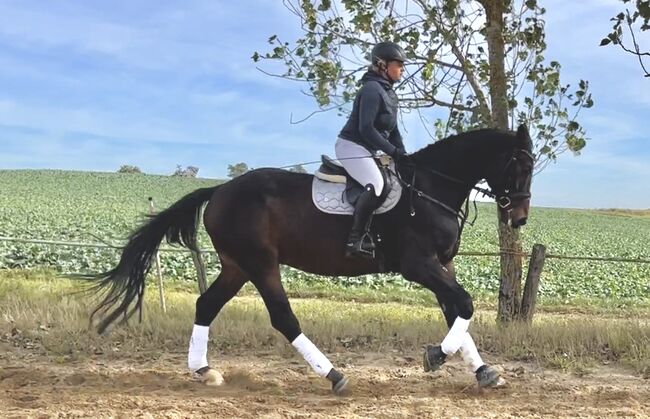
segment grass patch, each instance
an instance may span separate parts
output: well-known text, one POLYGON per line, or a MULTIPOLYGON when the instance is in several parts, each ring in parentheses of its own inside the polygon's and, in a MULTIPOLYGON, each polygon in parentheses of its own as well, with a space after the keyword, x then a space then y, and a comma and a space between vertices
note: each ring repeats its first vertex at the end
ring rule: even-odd
MULTIPOLYGON (((285 280, 283 285, 290 298, 313 299, 323 299, 331 301, 369 303, 396 303, 427 307, 438 307, 437 301, 431 292, 417 285, 408 283, 409 288, 398 284, 383 284, 373 287, 364 284, 352 285, 340 282, 335 279, 325 278, 317 281, 299 281, 285 280)), ((650 317, 650 298, 624 298, 554 297, 541 295, 538 299, 537 312, 573 315, 593 315, 618 318, 650 317)), ((0 279, 12 282, 25 280, 48 283, 48 287, 59 287, 62 291, 74 289, 75 284, 69 280, 61 278, 59 273, 52 269, 43 268, 31 270, 16 269, 12 270, 0 270, 0 279)), ((482 311, 497 311, 497 295, 489 292, 479 293, 472 293, 475 309, 482 311)), ((164 282, 165 293, 174 292, 193 294, 195 299, 199 290, 196 282, 168 280, 164 282)), ((237 296, 258 296, 257 290, 251 283, 247 283, 237 296)), ((157 295, 157 284, 149 276, 148 293, 157 295)), ((35 283, 35 287, 43 286, 35 283)))
MULTIPOLYGON (((58 362, 99 353, 121 356, 125 353, 145 353, 154 359, 158 353, 185 352, 193 321, 196 294, 182 289, 168 289, 166 293, 168 313, 162 313, 156 300, 156 293, 148 292, 143 323, 132 321, 130 326, 116 328, 107 336, 99 336, 88 327, 88 314, 96 301, 71 292, 79 289, 79 285, 69 280, 57 279, 46 273, 5 272, 0 278, 0 339, 16 347, 42 351, 58 362)), ((650 326, 647 318, 606 318, 590 315, 567 316, 540 312, 532 326, 517 324, 506 327, 495 325, 495 311, 478 309, 471 327, 471 331, 480 349, 506 360, 536 361, 555 368, 584 372, 594 363, 619 363, 631 366, 638 372, 650 371, 650 326)), ((350 300, 299 298, 291 302, 305 333, 326 351, 356 348, 380 351, 391 348, 417 352, 422 345, 440 341, 447 331, 439 309, 431 304, 407 304, 391 301, 350 304, 350 300)), ((270 349, 284 353, 292 353, 292 349, 280 334, 271 328, 267 312, 259 298, 245 295, 227 305, 212 326, 212 350, 270 349)))

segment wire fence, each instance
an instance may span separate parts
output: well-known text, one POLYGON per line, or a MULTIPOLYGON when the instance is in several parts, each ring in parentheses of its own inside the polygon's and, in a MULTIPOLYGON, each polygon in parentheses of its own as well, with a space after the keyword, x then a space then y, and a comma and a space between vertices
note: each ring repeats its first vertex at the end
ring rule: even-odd
MULTIPOLYGON (((30 239, 0 236, 0 242, 12 242, 77 247, 104 248, 109 248, 121 250, 123 246, 107 243, 94 243, 74 242, 50 240, 38 239, 30 239)), ((650 259, 614 257, 584 256, 552 254, 548 253, 544 256, 548 259, 577 260, 604 262, 614 262, 629 263, 650 264, 650 259)), ((466 251, 457 253, 459 256, 482 257, 496 257, 507 254, 516 255, 523 257, 530 257, 532 253, 513 251, 515 250, 504 250, 500 252, 482 252, 466 251)), ((182 248, 160 246, 159 251, 164 252, 188 252, 188 249, 182 248)), ((209 248, 199 249, 200 253, 216 253, 214 249, 209 248)))
MULTIPOLYGON (((526 306, 526 319, 532 319, 539 282, 539 278, 545 258, 554 259, 605 262, 614 262, 648 264, 650 260, 637 258, 607 257, 547 254, 544 245, 534 245, 531 253, 505 249, 500 252, 475 252, 471 251, 459 252, 458 255, 472 257, 497 257, 507 254, 530 258, 529 272, 526 280, 522 307, 526 306)), ((39 239, 34 239, 0 236, 0 242, 9 242, 25 244, 39 244, 53 246, 121 250, 123 246, 110 243, 94 243, 39 239)), ((190 252, 197 275, 199 291, 201 295, 207 288, 206 268, 201 254, 217 254, 213 248, 201 249, 195 251, 178 247, 160 246, 158 252, 185 253, 190 252)), ((166 313, 166 304, 164 292, 163 278, 159 253, 156 253, 155 265, 157 274, 160 303, 162 310, 166 313)))
MULTIPOLYGON (((61 246, 77 247, 98 248, 108 248, 120 250, 123 249, 123 246, 105 243, 94 243, 74 242, 38 239, 29 239, 9 237, 0 236, 0 241, 37 244, 41 244, 61 246)), ((188 250, 184 248, 163 247, 161 246, 158 251, 165 252, 187 252, 188 250)), ((200 249, 201 252, 214 252, 214 249, 200 249)))

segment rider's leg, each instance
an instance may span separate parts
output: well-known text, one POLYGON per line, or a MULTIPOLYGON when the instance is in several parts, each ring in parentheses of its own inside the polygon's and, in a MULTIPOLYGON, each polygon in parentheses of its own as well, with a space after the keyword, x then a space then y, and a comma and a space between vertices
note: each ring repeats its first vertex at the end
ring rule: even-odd
POLYGON ((368 234, 373 212, 377 209, 380 204, 379 199, 375 193, 374 187, 369 183, 360 195, 355 205, 352 228, 346 246, 346 256, 374 257, 375 246, 371 238, 368 234))
POLYGON ((336 155, 348 174, 360 184, 364 186, 370 184, 374 187, 374 192, 378 198, 384 190, 384 180, 380 170, 374 160, 374 155, 368 150, 362 146, 353 142, 339 138, 336 143, 335 148, 336 155))
POLYGON ((336 155, 346 170, 356 181, 365 186, 356 203, 353 218, 353 222, 349 238, 346 247, 346 254, 350 256, 373 257, 375 247, 368 233, 373 213, 380 205, 379 197, 384 189, 384 180, 379 169, 376 164, 371 153, 363 147, 347 140, 339 139, 336 144, 336 155))

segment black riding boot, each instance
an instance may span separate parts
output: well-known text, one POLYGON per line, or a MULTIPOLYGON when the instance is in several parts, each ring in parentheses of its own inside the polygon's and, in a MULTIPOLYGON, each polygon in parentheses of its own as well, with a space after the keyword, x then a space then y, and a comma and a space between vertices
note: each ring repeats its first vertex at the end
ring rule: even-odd
POLYGON ((368 184, 358 198, 355 207, 353 218, 353 224, 346 247, 346 256, 354 256, 368 258, 374 258, 375 245, 369 233, 373 212, 380 206, 379 197, 376 196, 374 188, 371 184, 368 184))

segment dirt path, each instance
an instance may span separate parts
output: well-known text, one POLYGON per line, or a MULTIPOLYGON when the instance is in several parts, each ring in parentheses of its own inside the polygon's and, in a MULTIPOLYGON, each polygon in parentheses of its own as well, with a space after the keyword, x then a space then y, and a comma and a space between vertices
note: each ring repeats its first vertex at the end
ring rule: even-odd
POLYGON ((260 352, 254 356, 222 356, 219 366, 227 383, 216 389, 195 381, 183 369, 185 360, 181 353, 153 361, 143 361, 147 354, 110 360, 107 355, 72 363, 53 360, 31 353, 16 355, 5 352, 0 359, 0 418, 47 417, 165 417, 169 418, 194 417, 228 418, 345 417, 391 418, 408 417, 617 417, 650 417, 650 382, 619 369, 601 368, 584 377, 542 369, 532 364, 502 364, 509 386, 498 390, 478 391, 473 378, 459 361, 449 362, 443 370, 432 375, 422 371, 419 352, 405 355, 391 351, 381 354, 340 353, 332 356, 332 361, 353 379, 352 393, 346 397, 332 396, 327 382, 309 371, 296 356, 286 359, 275 353, 260 352))

